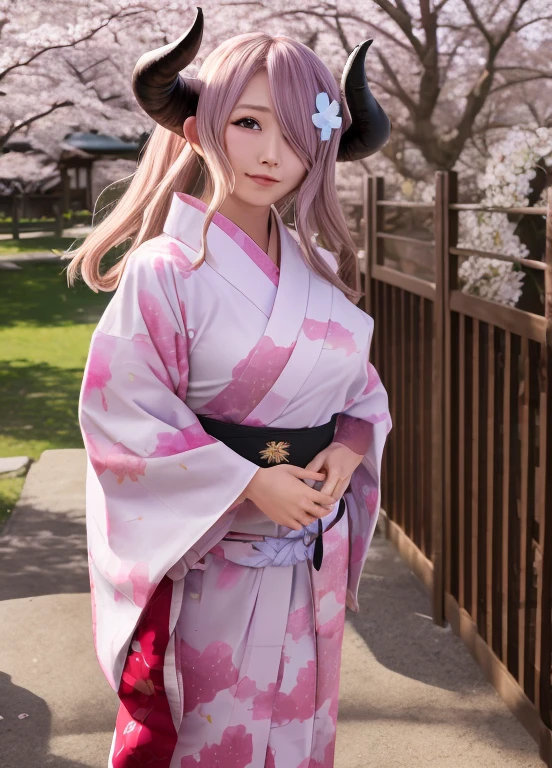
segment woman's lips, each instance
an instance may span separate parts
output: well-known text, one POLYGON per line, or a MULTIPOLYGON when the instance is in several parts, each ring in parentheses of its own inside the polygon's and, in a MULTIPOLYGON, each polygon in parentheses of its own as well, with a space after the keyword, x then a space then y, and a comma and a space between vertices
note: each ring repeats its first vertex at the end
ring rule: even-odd
POLYGON ((246 174, 248 177, 258 184, 262 186, 270 186, 280 182, 278 180, 274 180, 262 177, 246 174))

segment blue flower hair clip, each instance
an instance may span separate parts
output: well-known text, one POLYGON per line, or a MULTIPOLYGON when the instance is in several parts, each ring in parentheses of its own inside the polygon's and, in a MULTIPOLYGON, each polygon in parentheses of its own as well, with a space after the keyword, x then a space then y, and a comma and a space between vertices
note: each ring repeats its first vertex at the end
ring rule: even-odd
POLYGON ((312 121, 317 128, 321 128, 320 141, 330 140, 331 132, 331 128, 335 129, 340 127, 342 122, 342 117, 337 115, 340 109, 340 104, 334 99, 330 105, 328 93, 324 92, 319 92, 316 98, 316 107, 318 111, 312 115, 312 121))

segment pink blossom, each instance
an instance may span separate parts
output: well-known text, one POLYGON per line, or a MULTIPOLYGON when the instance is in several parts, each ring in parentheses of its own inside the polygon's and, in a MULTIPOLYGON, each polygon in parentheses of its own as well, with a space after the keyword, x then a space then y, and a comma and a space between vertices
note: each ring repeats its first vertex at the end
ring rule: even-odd
POLYGON ((327 745, 325 749, 324 757, 322 762, 316 760, 310 757, 305 758, 296 768, 334 768, 335 740, 331 740, 327 745))
POLYGON ((177 331, 166 316, 163 308, 158 298, 152 293, 145 289, 138 291, 138 301, 141 313, 148 330, 152 342, 160 358, 166 367, 171 367, 177 370, 176 353, 176 341, 177 331))
POLYGON ((193 273, 194 269, 193 264, 178 243, 174 240, 170 240, 167 245, 167 249, 173 260, 178 272, 183 279, 188 279, 193 273))
MULTIPOLYGON (((111 578, 112 583, 116 586, 120 586, 131 583, 133 591, 133 601, 137 606, 142 608, 146 606, 151 590, 151 585, 149 577, 149 567, 147 563, 143 562, 137 562, 133 567, 129 569, 127 564, 122 563, 116 573, 111 578)), ((115 592, 115 600, 118 602, 122 590, 115 592)))
POLYGON ((371 487, 364 497, 366 508, 369 514, 372 515, 376 512, 379 499, 378 487, 371 487))
POLYGON ((343 349, 348 357, 358 350, 354 341, 352 332, 342 326, 339 322, 330 320, 328 324, 323 321, 305 318, 302 329, 308 339, 313 340, 324 338, 324 348, 334 350, 343 349))
POLYGON ((259 403, 275 383, 291 356, 296 342, 292 343, 289 347, 279 347, 275 345, 273 339, 268 336, 263 336, 247 356, 237 363, 232 372, 232 381, 203 407, 212 413, 224 415, 225 420, 237 423, 243 421, 255 405, 259 403))
POLYGON ((253 745, 252 734, 248 733, 244 725, 228 726, 224 731, 220 744, 206 745, 195 755, 186 756, 181 759, 181 768, 245 768, 250 765, 253 758, 253 745), (195 760, 197 755, 200 760, 195 760))
POLYGON ((83 427, 83 438, 89 459, 98 477, 106 470, 105 456, 105 452, 101 452, 95 439, 83 427))
POLYGON ((106 468, 112 472, 117 476, 117 481, 120 485, 127 476, 133 482, 138 482, 138 475, 145 476, 146 464, 146 460, 133 453, 125 446, 121 443, 116 443, 106 458, 106 468))
POLYGON ((185 642, 181 640, 180 653, 184 683, 184 713, 193 711, 198 704, 211 702, 219 691, 226 690, 237 683, 239 671, 234 665, 232 659, 232 648, 226 643, 218 641, 210 643, 202 653, 192 647, 185 642))
POLYGON ((292 612, 289 616, 287 624, 286 632, 290 634, 293 640, 296 641, 306 635, 313 635, 313 624, 312 607, 311 605, 307 605, 292 612))
POLYGON ((162 432, 157 434, 157 443, 156 447, 151 455, 153 457, 172 456, 206 445, 216 442, 216 439, 207 434, 198 422, 178 431, 172 432, 162 432))
POLYGON ((357 454, 364 456, 373 441, 373 425, 368 421, 363 419, 350 416, 344 413, 340 413, 336 422, 336 430, 334 436, 334 441, 341 443, 357 454))
POLYGON ((159 358, 157 353, 153 345, 152 340, 148 334, 136 333, 131 339, 134 349, 135 360, 147 361, 147 366, 152 373, 169 389, 173 390, 173 383, 163 363, 159 358))
POLYGON ((236 585, 240 580, 243 574, 243 567, 233 562, 229 561, 223 565, 216 582, 216 588, 225 590, 229 590, 236 586, 236 585))
POLYGON ((377 371, 372 363, 368 363, 367 370, 367 383, 365 388, 362 393, 364 395, 371 393, 377 386, 381 384, 381 380, 377 371))
POLYGON ((237 699, 243 703, 245 701, 249 698, 256 696, 259 692, 257 688, 256 683, 248 677, 244 677, 237 683, 235 695, 237 699))
POLYGON ((91 345, 88 360, 86 375, 83 382, 82 393, 83 402, 87 400, 95 389, 99 390, 101 395, 102 405, 104 412, 108 410, 107 400, 103 391, 112 377, 110 365, 116 350, 117 340, 115 337, 109 336, 98 331, 94 337, 91 345))
POLYGON ((320 625, 317 637, 327 639, 333 638, 336 633, 343 632, 344 626, 344 615, 345 607, 344 607, 336 613, 331 619, 320 625))
POLYGON ((296 718, 301 723, 313 716, 315 704, 316 680, 316 666, 314 661, 309 661, 306 667, 299 669, 296 684, 289 694, 277 691, 274 683, 269 684, 268 689, 257 694, 253 701, 253 719, 257 720, 271 718, 273 723, 280 725, 290 722, 296 718))
POLYGON ((313 575, 315 590, 315 611, 319 609, 320 600, 326 595, 332 593, 336 602, 344 605, 346 597, 346 575, 348 571, 348 539, 342 536, 337 526, 324 533, 324 556, 321 569, 313 575))

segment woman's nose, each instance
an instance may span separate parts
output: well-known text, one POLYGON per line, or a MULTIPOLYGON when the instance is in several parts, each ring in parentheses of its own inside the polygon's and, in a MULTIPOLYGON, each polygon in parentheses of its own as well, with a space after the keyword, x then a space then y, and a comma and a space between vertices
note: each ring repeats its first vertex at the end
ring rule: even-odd
POLYGON ((281 144, 282 140, 276 133, 272 132, 267 137, 262 153, 261 162, 267 162, 272 166, 278 167, 281 162, 281 144))

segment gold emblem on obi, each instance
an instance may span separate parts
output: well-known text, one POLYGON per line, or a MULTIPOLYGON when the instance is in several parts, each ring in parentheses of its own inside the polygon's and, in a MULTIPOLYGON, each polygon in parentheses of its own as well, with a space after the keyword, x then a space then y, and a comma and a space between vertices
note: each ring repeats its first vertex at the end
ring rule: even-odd
POLYGON ((268 463, 280 463, 283 461, 288 461, 287 457, 289 453, 286 449, 290 447, 290 443, 283 442, 270 441, 266 443, 267 447, 259 452, 262 458, 268 461, 268 463))

